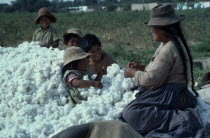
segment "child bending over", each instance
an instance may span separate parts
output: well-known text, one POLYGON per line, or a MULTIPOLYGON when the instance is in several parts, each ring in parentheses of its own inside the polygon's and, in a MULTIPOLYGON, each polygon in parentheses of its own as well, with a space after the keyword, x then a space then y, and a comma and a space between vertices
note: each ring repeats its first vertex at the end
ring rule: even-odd
POLYGON ((107 67, 114 63, 117 63, 112 57, 103 51, 102 52, 101 43, 100 41, 95 35, 91 34, 86 34, 80 41, 80 48, 84 50, 86 52, 91 54, 91 55, 88 62, 88 67, 90 71, 94 74, 97 74, 97 76, 102 76, 107 73, 106 72, 107 67))

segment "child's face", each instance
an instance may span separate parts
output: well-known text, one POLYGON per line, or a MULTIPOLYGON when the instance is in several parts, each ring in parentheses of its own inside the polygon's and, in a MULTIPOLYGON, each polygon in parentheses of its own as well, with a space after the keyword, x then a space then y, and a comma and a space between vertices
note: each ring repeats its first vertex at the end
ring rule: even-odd
POLYGON ((68 42, 68 44, 67 44, 69 47, 74 46, 79 46, 80 38, 78 37, 72 37, 68 42))
POLYGON ((51 22, 51 19, 48 17, 44 16, 40 18, 39 22, 41 26, 43 29, 47 29, 49 26, 51 22))
POLYGON ((85 71, 86 69, 87 58, 83 59, 82 59, 77 62, 76 69, 80 71, 85 71))
POLYGON ((100 61, 102 55, 102 51, 101 47, 96 45, 97 46, 93 46, 92 49, 87 53, 90 53, 91 54, 90 59, 93 61, 100 61))

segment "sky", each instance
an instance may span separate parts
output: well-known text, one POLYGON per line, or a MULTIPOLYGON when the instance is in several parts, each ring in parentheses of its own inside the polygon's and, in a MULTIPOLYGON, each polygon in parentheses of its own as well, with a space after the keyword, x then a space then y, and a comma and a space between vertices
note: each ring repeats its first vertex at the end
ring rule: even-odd
POLYGON ((0 3, 4 3, 11 4, 11 1, 16 1, 14 0, 0 0, 0 3))

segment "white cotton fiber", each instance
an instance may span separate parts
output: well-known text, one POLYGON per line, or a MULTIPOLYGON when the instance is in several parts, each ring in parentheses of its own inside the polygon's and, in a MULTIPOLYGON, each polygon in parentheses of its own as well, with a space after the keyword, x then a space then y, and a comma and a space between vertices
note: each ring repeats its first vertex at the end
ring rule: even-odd
MULTIPOLYGON (((67 87, 62 80, 61 75, 61 69, 63 61, 63 57, 64 51, 59 50, 57 49, 40 47, 37 42, 28 43, 27 41, 15 48, 8 48, 0 47, 0 77, 0 111, 0 137, 35 138, 43 138, 51 136, 64 129, 73 125, 86 123, 97 120, 108 120, 117 119, 125 106, 134 98, 125 95, 132 95, 130 88, 134 86, 132 79, 125 79, 123 72, 117 64, 114 64, 108 68, 108 74, 103 77, 102 82, 104 86, 103 90, 92 87, 88 89, 80 89, 82 94, 89 100, 85 101, 73 108, 67 103, 68 88, 67 87)), ((86 75, 84 79, 88 80, 86 75)))
MULTIPOLYGON (((61 69, 63 61, 63 57, 64 51, 56 49, 40 47, 37 42, 27 43, 29 42, 24 42, 16 48, 9 48, 0 47, 0 101, 0 138, 47 138, 66 128, 74 125, 88 123, 97 120, 108 120, 117 119, 120 115, 125 106, 135 98, 135 94, 139 91, 134 91, 129 90, 135 85, 132 79, 124 78, 124 73, 116 63, 107 68, 107 74, 102 79, 103 89, 99 89, 92 87, 88 89, 80 89, 82 95, 88 99, 85 101, 73 108, 67 103, 68 88, 67 87, 62 80, 61 75, 61 69)), ((209 121, 210 112, 204 112, 209 109, 206 103, 200 103, 200 109, 202 113, 206 113, 202 117, 209 121)), ((87 75, 85 79, 87 80, 87 75)))

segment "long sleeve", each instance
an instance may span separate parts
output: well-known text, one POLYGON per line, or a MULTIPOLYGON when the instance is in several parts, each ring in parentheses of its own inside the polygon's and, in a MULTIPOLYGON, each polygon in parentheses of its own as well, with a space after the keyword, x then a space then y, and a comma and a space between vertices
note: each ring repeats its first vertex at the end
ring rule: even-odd
POLYGON ((155 89, 161 86, 167 79, 174 64, 176 60, 177 55, 176 52, 176 47, 170 43, 169 45, 168 43, 165 45, 161 45, 158 49, 158 51, 156 51, 152 61, 146 66, 145 71, 137 71, 135 74, 135 82, 148 89, 155 89))

